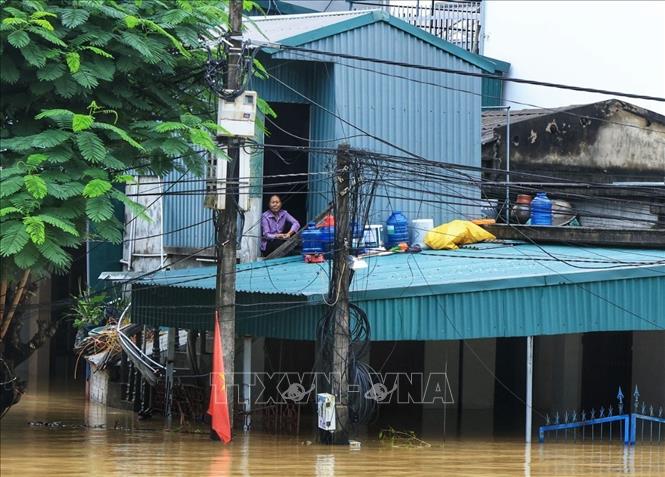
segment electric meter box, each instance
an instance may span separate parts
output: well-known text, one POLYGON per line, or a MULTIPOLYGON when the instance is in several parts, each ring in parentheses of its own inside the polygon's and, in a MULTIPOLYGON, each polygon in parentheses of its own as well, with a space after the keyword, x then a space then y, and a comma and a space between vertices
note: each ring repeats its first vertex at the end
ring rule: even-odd
POLYGON ((219 99, 218 108, 218 125, 224 130, 217 133, 218 136, 233 137, 243 137, 247 138, 254 137, 255 133, 255 128, 257 101, 257 93, 253 91, 245 91, 232 101, 227 101, 221 98, 219 99))
POLYGON ((317 400, 318 422, 318 427, 323 430, 330 431, 335 431, 336 427, 335 416, 335 396, 327 393, 317 393, 317 400))

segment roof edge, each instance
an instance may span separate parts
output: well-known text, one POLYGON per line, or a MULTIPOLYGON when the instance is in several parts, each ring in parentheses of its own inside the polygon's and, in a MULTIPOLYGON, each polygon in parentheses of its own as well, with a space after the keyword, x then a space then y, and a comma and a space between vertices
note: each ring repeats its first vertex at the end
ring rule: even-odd
MULTIPOLYGON (((283 39, 279 43, 286 46, 296 47, 378 22, 384 22, 427 43, 483 70, 493 74, 498 72, 507 73, 510 68, 510 63, 469 52, 447 41, 437 37, 405 21, 390 15, 382 10, 371 10, 364 14, 314 30, 283 39)), ((271 54, 280 50, 265 50, 271 54)))

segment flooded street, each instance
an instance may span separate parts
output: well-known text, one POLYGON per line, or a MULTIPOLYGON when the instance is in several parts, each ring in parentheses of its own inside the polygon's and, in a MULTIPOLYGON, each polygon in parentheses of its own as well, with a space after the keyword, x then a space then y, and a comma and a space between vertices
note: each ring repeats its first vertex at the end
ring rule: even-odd
POLYGON ((665 447, 645 444, 630 448, 616 443, 552 444, 527 446, 517 441, 430 441, 432 448, 398 448, 375 440, 363 439, 362 448, 332 447, 302 442, 313 437, 272 436, 256 432, 249 434, 239 433, 228 447, 209 440, 207 433, 164 432, 160 421, 137 422, 132 413, 85 403, 80 390, 46 395, 26 395, 1 422, 1 472, 2 477, 42 475, 199 475, 221 476, 304 475, 320 476, 373 474, 379 476, 414 475, 546 476, 599 475, 665 476, 665 447), (61 422, 57 427, 38 425, 39 422, 61 422))

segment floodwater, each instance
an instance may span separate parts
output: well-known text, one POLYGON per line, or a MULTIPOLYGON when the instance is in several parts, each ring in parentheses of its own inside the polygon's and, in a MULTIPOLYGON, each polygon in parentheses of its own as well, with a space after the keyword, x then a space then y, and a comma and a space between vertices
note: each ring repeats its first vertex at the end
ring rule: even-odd
POLYGON ((0 473, 2 477, 44 475, 113 475, 282 476, 310 475, 318 477, 368 475, 383 477, 402 475, 503 476, 549 476, 598 475, 665 476, 665 446, 644 444, 626 448, 618 443, 559 443, 526 445, 515 441, 430 441, 431 447, 397 447, 367 437, 359 449, 325 446, 305 441, 306 437, 271 436, 256 431, 249 434, 238 433, 230 445, 210 441, 206 433, 165 432, 159 421, 137 422, 132 413, 86 403, 79 392, 44 395, 27 395, 0 421, 0 473), (60 427, 36 426, 29 421, 60 422, 60 427))

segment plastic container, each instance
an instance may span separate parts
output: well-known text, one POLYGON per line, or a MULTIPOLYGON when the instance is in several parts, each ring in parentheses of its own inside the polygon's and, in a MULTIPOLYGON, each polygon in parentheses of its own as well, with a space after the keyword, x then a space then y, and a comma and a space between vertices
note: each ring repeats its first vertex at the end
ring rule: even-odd
POLYGON ((334 246, 335 228, 335 218, 331 215, 327 215, 317 226, 321 231, 321 245, 323 252, 328 253, 333 250, 334 246))
POLYGON ((301 236, 303 242, 302 255, 311 254, 319 254, 323 252, 322 241, 322 232, 320 228, 317 228, 315 222, 309 222, 309 223, 306 229, 302 231, 301 236))
POLYGON ((390 248, 401 243, 408 243, 409 239, 408 220, 401 211, 394 211, 386 221, 386 248, 390 248))
POLYGON ((424 240, 426 233, 430 230, 434 228, 434 224, 433 219, 415 219, 411 221, 411 242, 413 245, 417 245, 421 247, 421 249, 429 249, 429 247, 425 244, 424 240))
POLYGON ((539 192, 531 202, 530 206, 531 210, 531 225, 541 225, 548 226, 552 225, 552 202, 544 192, 539 192))

